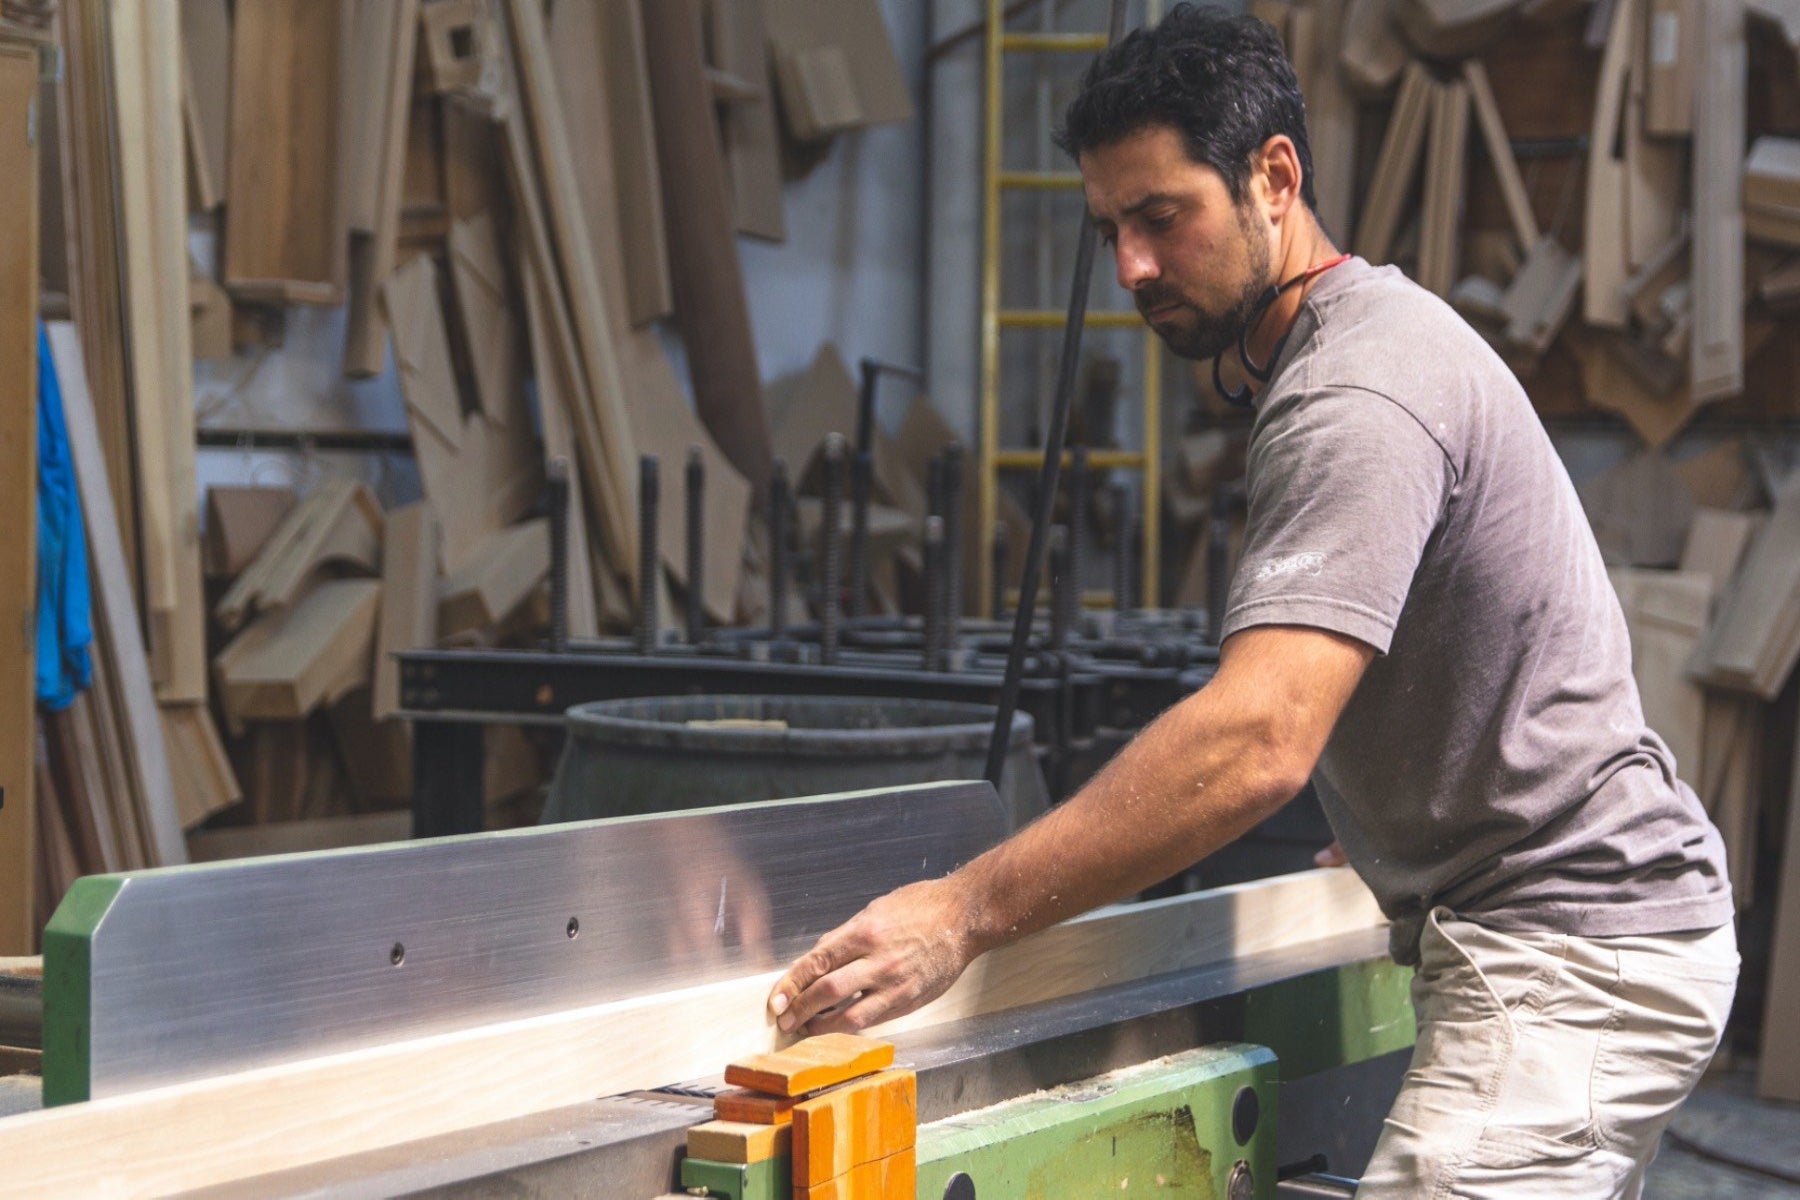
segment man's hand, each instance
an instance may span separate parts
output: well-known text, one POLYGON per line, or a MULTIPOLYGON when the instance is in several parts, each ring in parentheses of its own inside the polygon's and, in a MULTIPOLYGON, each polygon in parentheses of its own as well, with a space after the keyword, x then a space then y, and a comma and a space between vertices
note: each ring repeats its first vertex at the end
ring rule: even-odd
POLYGON ((946 878, 910 884, 873 901, 856 916, 820 939, 814 948, 795 962, 771 992, 769 1006, 784 1033, 806 1026, 809 1033, 854 1032, 912 1011, 939 997, 954 983, 977 953, 967 932, 966 903, 957 884, 946 878))

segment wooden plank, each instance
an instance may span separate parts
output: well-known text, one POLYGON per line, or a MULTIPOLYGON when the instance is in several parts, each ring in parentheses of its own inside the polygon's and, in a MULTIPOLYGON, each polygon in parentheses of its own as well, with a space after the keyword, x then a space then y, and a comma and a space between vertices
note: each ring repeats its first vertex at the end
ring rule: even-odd
POLYGON ((493 421, 511 420, 522 393, 524 355, 509 280, 493 217, 485 212, 473 218, 452 221, 448 242, 450 274, 481 410, 493 421))
POLYGON ((620 225, 623 235, 620 248, 631 324, 641 327, 674 313, 674 296, 663 207, 661 169, 657 151, 640 0, 571 0, 552 11, 552 22, 561 22, 564 9, 596 4, 600 23, 601 82, 605 85, 608 115, 606 127, 612 141, 620 225))
POLYGON ((38 931, 33 919, 35 872, 39 839, 34 791, 34 619, 36 592, 37 365, 37 151, 32 113, 39 86, 37 54, 31 47, 0 39, 0 210, 13 215, 0 239, 0 356, 9 366, 0 385, 0 511, 7 515, 0 523, 0 954, 30 954, 38 931))
MULTIPOLYGON (((125 1180, 145 1194, 197 1188, 474 1127, 584 1100, 706 1075, 729 1059, 782 1045, 765 1008, 777 971, 724 981, 23 1115, 0 1122, 0 1160, 8 1163, 8 1185, 24 1194, 48 1197, 91 1195, 97 1180, 125 1180)), ((1373 900, 1351 872, 1318 871, 1093 913, 984 956, 939 1000, 884 1030, 914 1029, 1173 971, 1380 926, 1373 900)))
POLYGON ((1695 401, 1707 401, 1737 394, 1743 389, 1746 346, 1743 312, 1744 279, 1742 187, 1741 163, 1745 141, 1747 58, 1742 0, 1714 0, 1702 6, 1700 74, 1696 92, 1693 168, 1693 326, 1690 361, 1690 383, 1695 401))
POLYGON ((372 674, 374 634, 382 585, 377 580, 350 579, 322 582, 286 611, 266 614, 245 628, 215 659, 225 717, 237 727, 250 720, 297 720, 355 687, 366 685, 372 674))
POLYGON ((1427 149, 1418 274, 1418 283, 1439 296, 1447 296, 1457 279, 1458 257, 1467 171, 1466 156, 1470 103, 1469 86, 1460 79, 1438 87, 1434 95, 1430 141, 1427 149))
POLYGON ((382 578, 383 596, 373 678, 372 717, 385 721, 399 709, 399 665, 393 656, 398 651, 434 646, 437 627, 437 527, 428 504, 419 502, 389 511, 384 517, 382 578))
POLYGON ((747 81, 756 91, 752 100, 723 106, 720 120, 738 232, 773 242, 784 242, 786 235, 782 198, 782 168, 768 55, 768 36, 762 0, 708 0, 708 31, 713 64, 747 81))
POLYGON ((1372 184, 1365 198, 1355 238, 1356 252, 1374 264, 1387 263, 1409 192, 1414 181, 1431 116, 1436 86, 1424 65, 1415 61, 1407 65, 1375 166, 1372 184))
POLYGON ((198 207, 209 211, 221 205, 226 199, 229 97, 230 89, 230 20, 228 0, 180 0, 180 14, 185 130, 190 144, 190 162, 196 166, 198 207))
POLYGON ((1625 219, 1626 167, 1616 148, 1620 140, 1634 41, 1632 32, 1637 26, 1642 0, 1615 0, 1603 57, 1590 138, 1585 203, 1583 258, 1585 282, 1583 314, 1588 324, 1623 329, 1627 320, 1627 308, 1620 289, 1630 272, 1625 219))
POLYGON ((1697 677, 1716 685, 1754 692, 1765 700, 1774 700, 1800 657, 1800 474, 1795 474, 1783 488, 1767 523, 1754 541, 1738 577, 1694 661, 1697 677))
POLYGON ((1661 137, 1686 137, 1693 132, 1693 114, 1698 55, 1698 0, 1651 0, 1649 34, 1646 45, 1647 72, 1644 127, 1647 133, 1661 137))
MULTIPOLYGON (((571 638, 593 638, 600 634, 592 553, 598 548, 588 539, 586 511, 574 432, 565 405, 571 386, 558 370, 558 360, 550 351, 542 310, 546 304, 537 273, 527 256, 519 255, 525 296, 527 331, 536 372, 537 393, 547 460, 561 462, 569 491, 564 549, 567 572, 566 623, 571 638)), ((622 619, 629 621, 629 606, 625 604, 622 619)))
POLYGON ((604 501, 597 506, 602 539, 619 573, 631 579, 636 573, 635 481, 637 453, 625 406, 626 393, 608 307, 582 205, 560 99, 551 71, 552 57, 540 7, 528 0, 508 0, 508 29, 516 78, 512 81, 525 118, 523 130, 507 126, 513 153, 531 153, 532 164, 515 173, 536 189, 536 195, 522 197, 514 212, 540 215, 547 226, 529 238, 543 284, 565 305, 572 337, 564 342, 576 352, 571 378, 578 378, 582 391, 570 401, 592 490, 604 501))
POLYGON ((202 705, 165 704, 160 706, 166 748, 182 829, 191 829, 213 814, 238 803, 243 796, 209 709, 202 705))
MULTIPOLYGON (((1793 736, 1794 758, 1788 801, 1785 843, 1782 855, 1764 1010, 1764 1030, 1782 1031, 1800 1006, 1800 730, 1793 736)), ((1765 1038, 1759 1062, 1757 1092, 1763 1099, 1800 1101, 1800 1043, 1778 1034, 1765 1038)))
POLYGON ((1539 231, 1526 189, 1485 68, 1479 59, 1468 59, 1463 65, 1463 73, 1488 155, 1500 185, 1508 216, 1520 249, 1529 252, 1539 241, 1539 231))
POLYGON ((548 519, 539 518, 491 535, 482 542, 459 569, 445 576, 437 590, 436 623, 446 636, 496 626, 511 613, 549 576, 551 546, 548 519))
POLYGON ((417 35, 417 0, 393 0, 387 5, 371 6, 385 11, 390 24, 381 36, 388 51, 385 62, 374 67, 374 78, 382 84, 370 108, 359 116, 374 125, 368 184, 370 232, 355 239, 348 268, 350 284, 344 371, 352 377, 377 374, 383 367, 387 315, 380 303, 381 290, 395 271, 404 184, 405 151, 412 99, 417 35))
POLYGON ((228 190, 234 201, 226 227, 222 255, 224 284, 236 297, 259 302, 334 304, 342 301, 346 275, 344 215, 338 144, 347 8, 345 0, 240 0, 233 9, 228 190))
MULTIPOLYGON (((716 123, 705 87, 697 0, 644 0, 643 16, 658 132, 658 149, 665 179, 682 183, 663 190, 676 302, 676 317, 687 349, 696 410, 723 452, 761 497, 767 483, 773 453, 734 231, 730 197, 716 123)), ((862 9, 861 0, 839 11, 835 3, 814 37, 862 9)), ((773 5, 769 11, 771 34, 780 42, 778 28, 792 15, 789 5, 773 5)))
POLYGON ((64 404, 71 454, 87 532, 98 651, 97 675, 104 673, 117 693, 120 710, 116 731, 108 724, 108 734, 119 741, 119 753, 108 756, 125 765, 147 839, 143 856, 147 864, 175 864, 186 860, 177 807, 134 600, 134 590, 125 565, 118 528, 108 490, 108 474, 86 381, 81 345, 72 325, 53 321, 47 329, 64 404))
POLYGON ((405 841, 411 836, 411 813, 404 811, 311 819, 195 832, 188 836, 189 853, 193 862, 210 862, 278 854, 301 853, 405 841))

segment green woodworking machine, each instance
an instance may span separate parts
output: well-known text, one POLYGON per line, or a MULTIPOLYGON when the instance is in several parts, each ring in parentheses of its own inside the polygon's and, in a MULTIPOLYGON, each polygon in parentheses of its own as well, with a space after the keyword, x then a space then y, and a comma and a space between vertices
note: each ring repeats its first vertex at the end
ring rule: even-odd
MULTIPOLYGON (((69 893, 45 932, 42 1027, 44 1109, 0 1119, 4 1190, 29 1195, 456 1195, 654 1197, 696 1189, 740 1200, 786 1195, 776 1162, 722 1170, 682 1159, 686 1129, 707 1119, 725 1062, 779 1044, 761 1003, 781 967, 872 898, 906 882, 944 874, 1002 837, 1006 817, 988 784, 942 784, 86 878, 69 893)), ((1408 973, 1386 960, 1386 932, 1371 898, 1349 871, 1314 871, 1095 912, 984 956, 943 999, 877 1032, 918 1075, 918 1198, 1012 1200, 1144 1195, 1227 1198, 1347 1194, 1373 1143, 1414 1039, 1408 973)))

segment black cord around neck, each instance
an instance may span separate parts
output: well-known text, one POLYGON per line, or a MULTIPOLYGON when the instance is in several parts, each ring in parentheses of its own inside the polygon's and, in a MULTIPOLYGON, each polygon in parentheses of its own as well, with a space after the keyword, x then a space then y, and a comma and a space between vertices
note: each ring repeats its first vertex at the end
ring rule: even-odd
MULTIPOLYGON (((1274 302, 1286 291, 1307 282, 1328 270, 1349 260, 1353 256, 1346 252, 1304 269, 1279 286, 1271 284, 1259 299, 1237 337, 1237 351, 1244 373, 1259 383, 1267 383, 1286 344, 1288 334, 1284 333, 1277 341, 1265 366, 1258 366, 1250 356, 1247 343, 1252 332, 1274 302)), ((1234 406, 1247 409, 1253 407, 1253 395, 1247 383, 1231 390, 1225 387, 1220 374, 1221 354, 1213 359, 1212 380, 1215 389, 1223 399, 1234 406)))

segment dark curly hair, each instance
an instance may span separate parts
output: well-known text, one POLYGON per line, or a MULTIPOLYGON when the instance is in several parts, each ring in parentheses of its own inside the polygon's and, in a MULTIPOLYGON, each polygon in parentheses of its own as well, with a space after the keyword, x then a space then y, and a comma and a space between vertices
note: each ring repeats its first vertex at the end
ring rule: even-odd
POLYGON ((1314 207, 1312 164, 1306 129, 1304 102, 1294 70, 1273 28, 1255 17, 1230 15, 1217 5, 1177 4, 1158 24, 1134 31, 1101 54, 1089 68, 1054 140, 1071 157, 1121 140, 1147 127, 1166 124, 1180 132, 1193 161, 1215 168, 1224 179, 1235 203, 1242 201, 1254 153, 1272 136, 1285 133, 1294 143, 1302 171, 1301 196, 1309 208, 1314 207))

